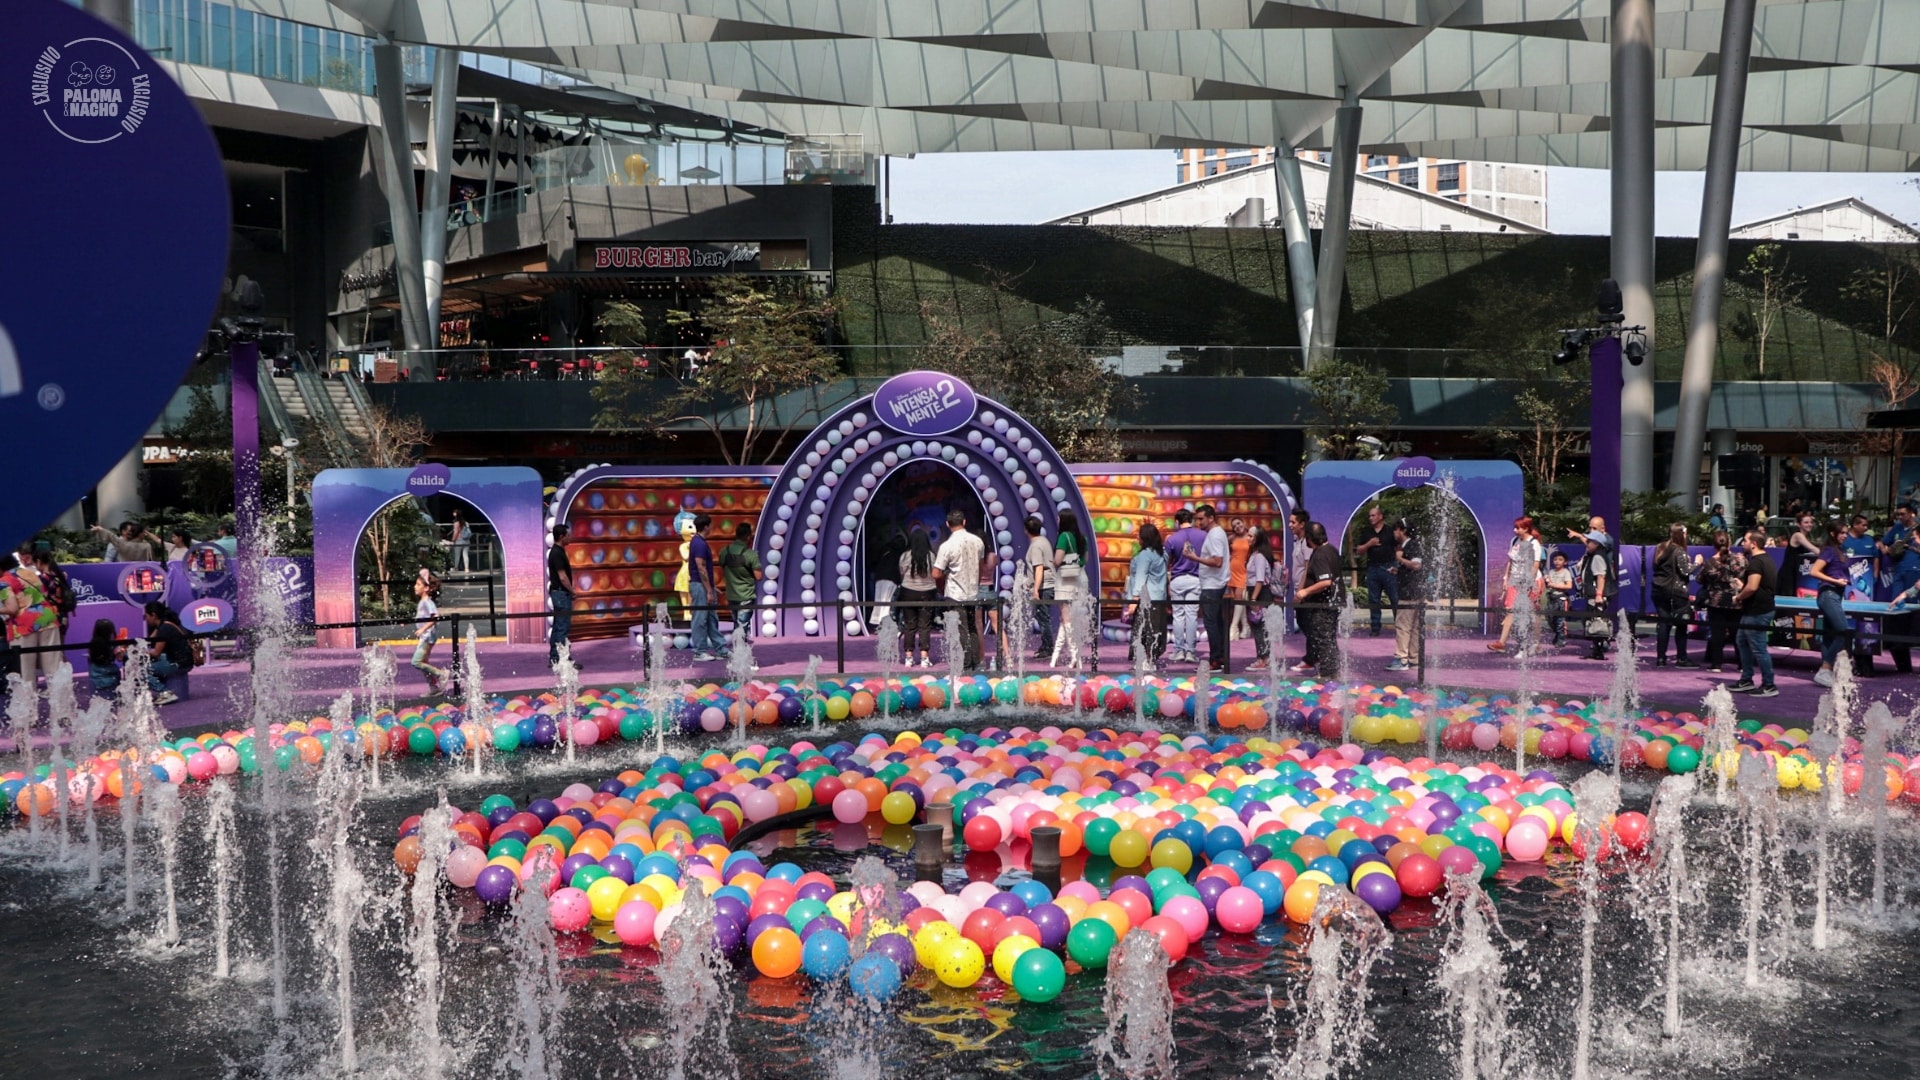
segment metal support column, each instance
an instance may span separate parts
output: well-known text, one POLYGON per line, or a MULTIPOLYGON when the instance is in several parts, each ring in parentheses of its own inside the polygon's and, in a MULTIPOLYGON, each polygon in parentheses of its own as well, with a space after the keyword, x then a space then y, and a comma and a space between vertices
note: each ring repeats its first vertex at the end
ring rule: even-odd
MULTIPOLYGON (((439 347, 438 328, 449 237, 452 152, 458 108, 457 85, 460 52, 454 49, 436 49, 430 96, 430 123, 424 205, 421 214, 421 239, 424 310, 429 337, 426 348, 439 347)), ((411 377, 432 376, 430 357, 414 357, 405 365, 411 377)))
POLYGON ((1625 369, 1621 395, 1621 481, 1626 491, 1644 491, 1652 489, 1653 434, 1654 280, 1654 0, 1612 0, 1611 163, 1612 275, 1622 289, 1626 326, 1646 326, 1647 362, 1625 369))
POLYGON ((400 47, 383 38, 373 45, 377 95, 381 116, 381 128, 376 149, 380 180, 386 198, 393 234, 396 285, 401 307, 400 325, 407 350, 427 348, 430 342, 426 320, 419 213, 413 173, 411 143, 406 112, 404 59, 400 47))
POLYGON ((1294 148, 1284 143, 1276 146, 1274 164, 1276 196, 1285 238, 1290 291, 1295 311, 1303 358, 1312 339, 1317 288, 1314 256, 1300 164, 1294 148))
MULTIPOLYGON (((1698 489, 1703 441, 1706 435, 1708 407, 1719 340, 1721 307, 1728 268, 1728 244, 1756 0, 1725 0, 1720 47, 1696 255, 1696 265, 1675 428, 1675 439, 1669 489, 1680 493, 1679 505, 1690 504, 1698 489)), ((1724 492, 1715 482, 1714 499, 1724 502, 1724 492)))
POLYGON ((1338 320, 1344 285, 1346 256, 1351 220, 1352 201, 1357 172, 1362 109, 1350 96, 1347 103, 1336 110, 1330 162, 1325 215, 1322 229, 1317 274, 1314 323, 1306 363, 1308 369, 1330 354, 1335 345, 1338 320))

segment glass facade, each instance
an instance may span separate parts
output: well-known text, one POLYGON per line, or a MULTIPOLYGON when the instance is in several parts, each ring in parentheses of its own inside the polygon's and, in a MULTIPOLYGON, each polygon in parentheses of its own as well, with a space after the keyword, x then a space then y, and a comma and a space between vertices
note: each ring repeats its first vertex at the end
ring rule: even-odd
MULTIPOLYGON (((134 27, 137 42, 159 58, 244 74, 367 95, 374 94, 373 42, 369 38, 295 23, 208 0, 135 0, 134 27)), ((424 81, 431 69, 433 49, 412 45, 404 50, 409 81, 424 81)))

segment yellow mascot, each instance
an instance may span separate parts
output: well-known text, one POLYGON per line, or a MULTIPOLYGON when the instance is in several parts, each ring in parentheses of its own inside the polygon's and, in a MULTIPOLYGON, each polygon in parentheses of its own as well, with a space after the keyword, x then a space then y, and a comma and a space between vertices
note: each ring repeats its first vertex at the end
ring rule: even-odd
POLYGON ((690 619, 691 598, 690 593, 690 540, 695 535, 694 514, 683 510, 675 517, 675 529, 681 540, 678 549, 680 564, 674 580, 674 590, 678 597, 682 611, 690 619))

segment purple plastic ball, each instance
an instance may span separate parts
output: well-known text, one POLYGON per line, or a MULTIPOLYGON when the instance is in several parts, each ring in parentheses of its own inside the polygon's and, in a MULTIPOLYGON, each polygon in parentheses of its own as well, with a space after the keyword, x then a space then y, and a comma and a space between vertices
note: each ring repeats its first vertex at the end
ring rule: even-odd
POLYGON ((744 941, 745 931, 743 922, 731 917, 716 917, 714 921, 714 944, 721 953, 733 953, 740 949, 744 941))
POLYGON ((627 857, 620 855, 610 855, 598 864, 610 875, 630 885, 635 879, 633 865, 627 857))
POLYGON ((582 852, 568 857, 562 864, 560 876, 563 882, 571 882, 577 872, 582 868, 588 866, 597 866, 598 862, 592 855, 582 852))
POLYGON ((798 891, 796 898, 801 900, 810 899, 825 903, 836 893, 832 885, 815 881, 802 886, 798 891))
POLYGON ((895 963, 904 978, 914 972, 918 966, 913 944, 904 936, 897 933, 889 933, 876 936, 868 945, 868 953, 878 953, 887 957, 895 963))
POLYGON ((1388 914, 1398 907, 1402 898, 1402 891, 1393 877, 1389 874, 1376 873, 1363 876, 1355 884, 1355 892, 1358 897, 1381 915, 1388 914))
POLYGON ((1026 915, 1041 933, 1041 945, 1050 950, 1057 950, 1065 944, 1071 925, 1070 920, 1063 909, 1048 901, 1034 907, 1026 915))
POLYGON ((486 904, 496 907, 503 907, 510 904, 518 885, 517 876, 511 868, 499 865, 489 865, 482 868, 475 882, 474 889, 477 896, 486 904))
POLYGON ((985 902, 985 907, 996 911, 1008 918, 1027 915, 1027 908, 1025 902, 1018 896, 1010 892, 999 892, 985 902))
POLYGON ((785 927, 790 929, 788 922, 783 916, 776 914, 766 914, 754 918, 748 925, 746 929, 746 943, 750 946, 763 933, 771 929, 785 927))
POLYGON ((1195 886, 1201 900, 1209 914, 1213 914, 1217 900, 1231 885, 1221 877, 1208 877, 1200 880, 1195 886))
POLYGON ((558 806, 553 802, 546 799, 536 799, 529 804, 527 811, 539 818, 543 824, 550 824, 560 813, 558 806))

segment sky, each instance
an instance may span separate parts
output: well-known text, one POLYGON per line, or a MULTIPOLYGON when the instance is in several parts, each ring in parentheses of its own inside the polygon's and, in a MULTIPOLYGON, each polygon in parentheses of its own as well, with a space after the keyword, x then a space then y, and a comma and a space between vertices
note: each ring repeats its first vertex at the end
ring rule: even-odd
MULTIPOLYGON (((1172 185, 1177 180, 1174 151, 1118 151, 926 154, 911 159, 892 158, 891 207, 896 223, 1028 224, 1042 222, 1172 185)), ((1908 174, 1784 173, 1742 173, 1736 186, 1734 225, 1838 197, 1856 195, 1903 221, 1920 221, 1920 191, 1908 174)), ((1566 234, 1605 234, 1609 218, 1609 183, 1605 170, 1549 168, 1549 228, 1566 234)), ((1667 237, 1696 235, 1703 178, 1701 173, 1659 173, 1656 179, 1656 233, 1667 237)))

